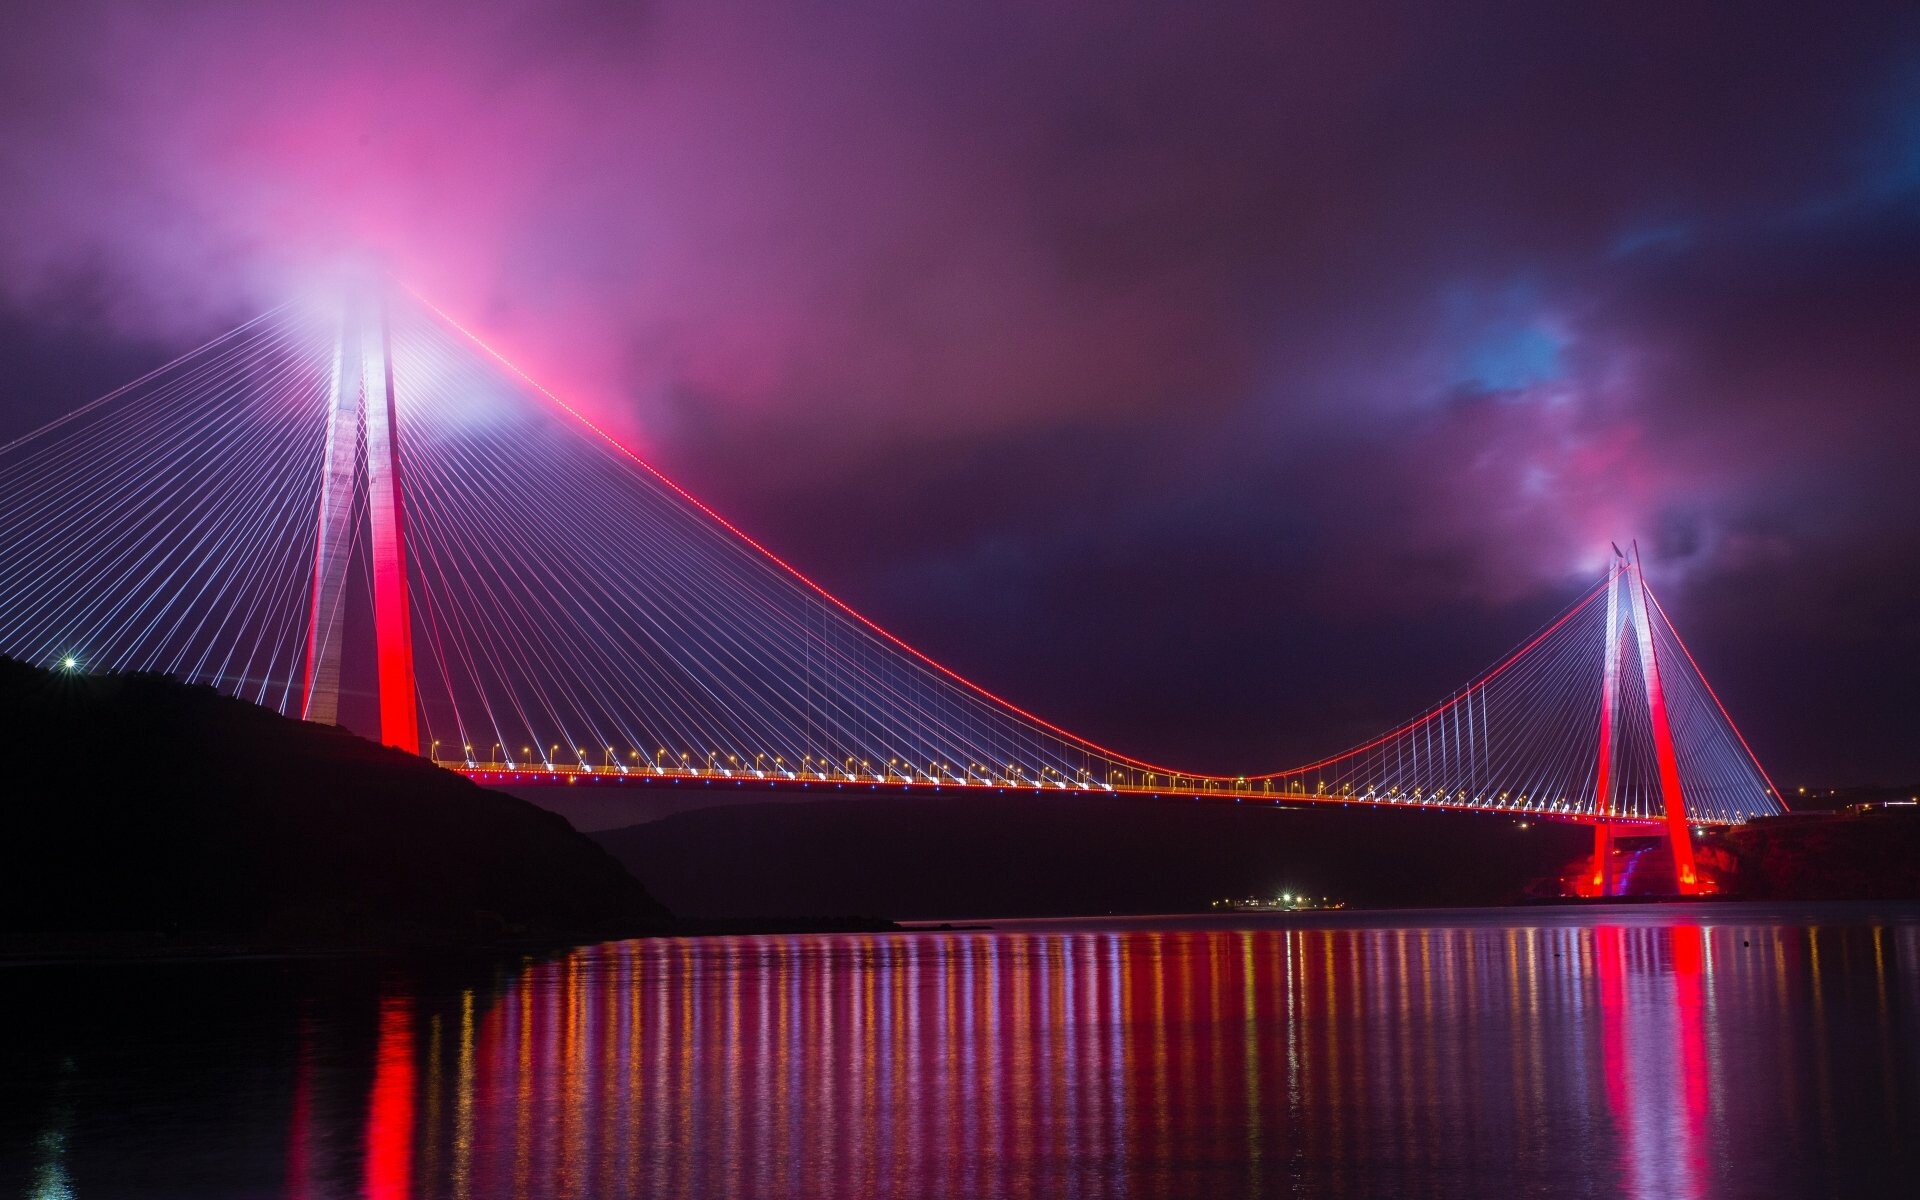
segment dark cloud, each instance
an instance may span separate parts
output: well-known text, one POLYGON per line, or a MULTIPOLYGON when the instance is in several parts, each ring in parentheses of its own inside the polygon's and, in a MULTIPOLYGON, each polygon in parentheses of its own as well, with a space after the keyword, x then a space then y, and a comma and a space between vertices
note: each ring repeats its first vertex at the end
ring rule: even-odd
POLYGON ((342 252, 373 253, 873 614, 999 689, 1104 739, 1237 767, 1328 747, 1445 692, 1600 567, 1608 539, 1640 538, 1654 580, 1763 756, 1785 776, 1917 776, 1920 522, 1912 459, 1920 442, 1920 21, 1908 5, 1208 6, 819 4, 176 6, 98 3, 10 12, 0 45, 0 276, 10 300, 11 428, 98 385, 95 364, 187 341, 321 273, 342 252))

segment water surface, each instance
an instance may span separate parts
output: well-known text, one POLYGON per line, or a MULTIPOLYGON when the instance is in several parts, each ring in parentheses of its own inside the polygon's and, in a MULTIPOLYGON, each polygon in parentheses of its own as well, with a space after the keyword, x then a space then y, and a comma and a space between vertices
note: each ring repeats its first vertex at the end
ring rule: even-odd
POLYGON ((50 1197, 833 1197, 1636 1196, 1913 1195, 1920 1110, 1920 910, 1908 906, 1717 906, 1006 924, 985 931, 613 942, 542 960, 424 966, 331 959, 0 967, 9 1016, 0 1039, 0 1193, 50 1197))

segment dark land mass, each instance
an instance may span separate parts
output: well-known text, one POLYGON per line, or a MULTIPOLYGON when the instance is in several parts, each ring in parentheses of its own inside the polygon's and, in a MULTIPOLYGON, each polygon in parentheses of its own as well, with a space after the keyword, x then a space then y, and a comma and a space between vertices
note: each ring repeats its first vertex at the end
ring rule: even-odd
POLYGON ((256 948, 402 946, 578 940, 666 931, 672 918, 624 868, 563 818, 342 730, 292 720, 254 705, 161 676, 63 674, 0 658, 0 746, 7 782, 0 826, 0 945, 15 951, 233 946, 256 948))
MULTIPOLYGON (((679 809, 656 820, 591 834, 677 912, 719 918, 826 912, 883 912, 898 921, 1207 911, 1216 900, 1307 894, 1374 908, 1508 904, 1568 899, 1573 881, 1592 872, 1593 828, 1493 814, 1140 797, 1076 797, 1032 794, 835 791, 774 792, 774 800, 679 809)), ((1906 806, 1907 789, 1874 789, 1837 812, 1803 812, 1704 833, 1694 853, 1720 896, 1730 899, 1861 900, 1920 899, 1920 806, 1906 806)), ((1656 831, 1621 832, 1613 869, 1631 899, 1665 899, 1677 892, 1665 836, 1656 831), (1633 870, 1620 877, 1627 855, 1636 853, 1633 870)))
POLYGON ((1204 911, 1217 899, 1296 893, 1373 906, 1502 904, 1521 900, 1529 887, 1592 848, 1587 828, 1485 815, 1142 798, 918 792, 839 796, 806 802, 750 803, 675 813, 660 820, 592 835, 678 912, 719 918, 817 912, 882 912, 898 920, 1204 911))
MULTIPOLYGON (((648 934, 777 932, 888 928, 884 919, 817 915, 865 912, 912 920, 1206 910, 1214 900, 1294 892, 1368 907, 1513 903, 1565 874, 1590 848, 1587 828, 1489 815, 1140 798, 963 793, 794 795, 778 801, 697 809, 587 838, 553 812, 477 785, 411 755, 160 676, 60 674, 0 658, 0 750, 9 766, 0 823, 0 949, 17 952, 535 945, 648 934)), ((1809 814, 1758 823, 1707 839, 1701 856, 1739 896, 1788 899, 1920 897, 1920 809, 1809 814)))
POLYGON ((1809 812, 1753 821, 1718 836, 1731 861, 1734 890, 1744 898, 1771 900, 1892 900, 1920 898, 1920 807, 1910 803, 1828 812, 1809 812))
MULTIPOLYGON (((1359 907, 1476 906, 1559 899, 1591 866, 1591 827, 1485 814, 1147 798, 916 792, 781 800, 680 811, 651 822, 592 834, 678 912, 725 918, 818 912, 883 912, 899 921, 1208 911, 1216 900, 1287 894, 1338 899, 1359 907)), ((1920 899, 1920 806, 1798 814, 1710 832, 1696 842, 1696 856, 1722 896, 1757 899, 1838 900, 1920 899)), ((1649 849, 1635 867, 1633 897, 1666 898, 1677 892, 1663 835, 1622 836, 1620 850, 1649 849)))

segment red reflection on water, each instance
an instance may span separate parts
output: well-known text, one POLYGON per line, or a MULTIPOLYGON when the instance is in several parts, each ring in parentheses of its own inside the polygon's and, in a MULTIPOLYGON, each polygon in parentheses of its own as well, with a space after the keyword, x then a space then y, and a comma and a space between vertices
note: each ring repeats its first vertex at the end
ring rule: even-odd
POLYGON ((1701 1197, 1709 1166, 1705 1152, 1711 1108, 1704 997, 1707 956, 1704 930, 1691 923, 1624 931, 1606 925, 1593 929, 1595 971, 1600 995, 1603 1068, 1609 1105, 1622 1136, 1622 1171, 1637 1196, 1701 1197), (1630 958, 1650 966, 1658 960, 1662 941, 1670 956, 1670 978, 1650 970, 1635 971, 1630 958), (1630 980, 1640 994, 1629 991, 1630 980))
POLYGON ((589 947, 504 977, 496 990, 424 1021, 429 1103, 416 1107, 416 1021, 410 1001, 384 1001, 365 1133, 367 1196, 556 1197, 733 1195, 862 1198, 945 1194, 992 1198, 1410 1193, 1437 1178, 1509 1178, 1535 1189, 1569 1170, 1565 1129, 1540 1115, 1591 1105, 1577 1161, 1616 1163, 1624 1190, 1642 1195, 1703 1196, 1714 1117, 1706 1023, 1711 961, 1704 932, 1692 925, 1474 929, 1318 928, 1013 932, 655 941, 589 947))
POLYGON ((1602 1045, 1602 1069, 1609 1106, 1620 1130, 1634 1129, 1631 1101, 1633 1081, 1628 1076, 1625 984, 1626 968, 1622 930, 1612 925, 1593 929, 1594 970, 1599 986, 1602 1045))
POLYGON ((1707 968, 1705 933, 1698 925, 1677 925, 1670 930, 1675 988, 1674 1010, 1679 1039, 1681 1082, 1684 1104, 1685 1157, 1688 1166, 1687 1195, 1699 1197, 1708 1166, 1706 1159, 1707 1126, 1711 1104, 1706 1032, 1705 987, 1707 968))
POLYGON ((365 1141, 366 1147, 364 1194, 370 1200, 405 1200, 409 1193, 414 1121, 414 1078, 412 1012, 408 999, 389 997, 381 1003, 374 1080, 370 1095, 365 1141))

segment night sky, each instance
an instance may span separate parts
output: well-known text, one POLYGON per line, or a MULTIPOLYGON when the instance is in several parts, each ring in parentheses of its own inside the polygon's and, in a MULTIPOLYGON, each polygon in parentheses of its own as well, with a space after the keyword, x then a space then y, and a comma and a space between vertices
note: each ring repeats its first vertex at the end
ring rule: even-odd
POLYGON ((1169 5, 982 3, 392 4, 12 4, 0 25, 0 441, 108 388, 323 278, 344 255, 374 256, 829 588, 943 661, 1052 720, 1150 759, 1231 771, 1273 768, 1346 745, 1444 696, 1600 576, 1611 540, 1638 539, 1652 584, 1756 752, 1781 784, 1920 780, 1920 6, 1907 4, 1169 5))

